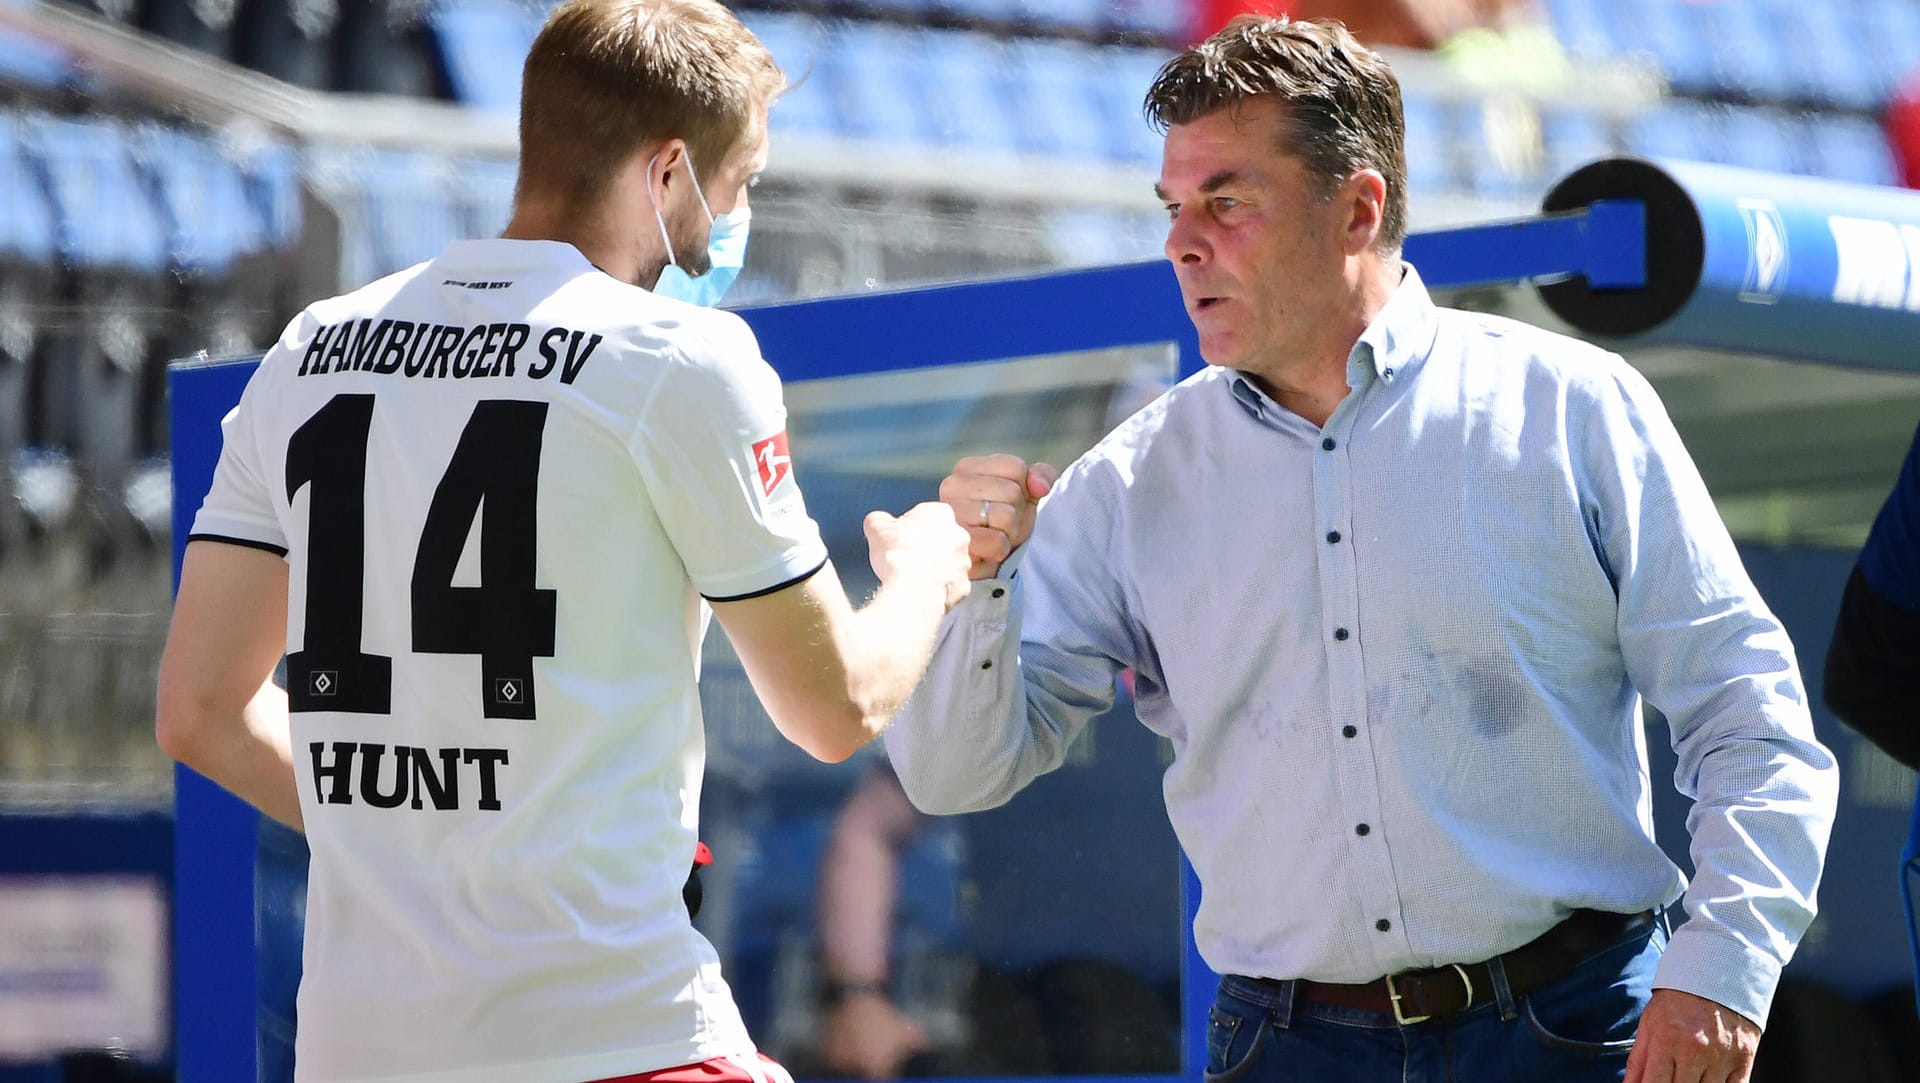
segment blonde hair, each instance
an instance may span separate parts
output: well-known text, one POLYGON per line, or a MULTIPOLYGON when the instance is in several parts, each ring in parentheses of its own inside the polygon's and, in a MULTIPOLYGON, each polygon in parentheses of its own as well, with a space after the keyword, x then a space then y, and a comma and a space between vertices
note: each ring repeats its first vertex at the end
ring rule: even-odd
POLYGON ((616 170, 639 148, 653 141, 680 137, 704 182, 743 144, 764 108, 786 88, 785 78, 768 50, 733 14, 715 0, 567 0, 553 10, 535 40, 524 66, 520 121, 519 195, 533 189, 588 203, 598 200, 616 170))

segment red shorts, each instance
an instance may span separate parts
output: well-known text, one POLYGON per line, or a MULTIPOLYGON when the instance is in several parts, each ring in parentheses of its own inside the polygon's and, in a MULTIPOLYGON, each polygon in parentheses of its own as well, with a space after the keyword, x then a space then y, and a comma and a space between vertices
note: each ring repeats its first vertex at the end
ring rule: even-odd
POLYGON ((750 1057, 715 1058, 708 1061, 598 1081, 593 1083, 793 1083, 792 1077, 784 1067, 762 1054, 757 1053, 750 1057))

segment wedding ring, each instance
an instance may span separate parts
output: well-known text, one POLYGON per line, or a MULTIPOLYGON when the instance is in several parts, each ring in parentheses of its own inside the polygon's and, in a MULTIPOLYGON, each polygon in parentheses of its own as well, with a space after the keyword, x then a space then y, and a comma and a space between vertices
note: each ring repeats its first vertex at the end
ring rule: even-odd
POLYGON ((980 521, 979 525, 983 527, 989 525, 990 517, 990 511, 991 501, 983 500, 980 506, 980 521))

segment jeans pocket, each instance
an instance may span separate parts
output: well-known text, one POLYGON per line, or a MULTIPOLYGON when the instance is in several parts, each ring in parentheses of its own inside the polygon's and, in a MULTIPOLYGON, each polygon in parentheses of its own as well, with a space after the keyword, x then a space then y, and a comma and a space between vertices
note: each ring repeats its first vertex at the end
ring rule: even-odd
POLYGON ((1565 1052, 1598 1055, 1625 1053, 1632 1048, 1638 1017, 1626 1020, 1627 1032, 1624 1038, 1606 1037, 1617 1032, 1621 1022, 1615 1013, 1604 1013, 1591 1019, 1579 1013, 1566 1020, 1555 1019, 1552 1029, 1537 1016, 1533 997, 1521 998, 1520 1010, 1525 1023, 1538 1041, 1547 1048, 1565 1052), (1599 1035, 1592 1035, 1597 1028, 1599 1035), (1615 1018, 1603 1018, 1610 1014, 1615 1018))
POLYGON ((1246 1075, 1258 1061, 1261 1044, 1266 1035, 1266 1021, 1264 1017, 1246 1018, 1224 1010, 1217 1003, 1209 1012, 1207 1047, 1207 1067, 1203 1077, 1206 1083, 1229 1083, 1246 1075))

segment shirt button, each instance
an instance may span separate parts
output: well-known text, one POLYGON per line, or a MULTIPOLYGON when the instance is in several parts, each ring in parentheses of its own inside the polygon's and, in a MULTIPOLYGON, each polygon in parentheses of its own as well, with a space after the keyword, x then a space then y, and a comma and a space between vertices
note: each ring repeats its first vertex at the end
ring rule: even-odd
POLYGON ((1337 445, 1335 440, 1330 437, 1325 437, 1321 443, 1321 448, 1325 451, 1334 451, 1337 445))
POLYGON ((1384 369, 1382 374, 1384 379, 1388 381, 1392 380, 1395 374, 1394 369, 1390 367, 1384 369))
POLYGON ((1330 544, 1336 544, 1340 542, 1342 538, 1341 533, 1337 530, 1329 532, 1326 536, 1326 541, 1330 544))
POLYGON ((1004 597, 1005 593, 1005 588, 996 587, 991 592, 991 598, 998 599, 1004 597))
POLYGON ((1382 933, 1390 931, 1392 927, 1391 922, 1387 919, 1381 918, 1375 924, 1375 928, 1382 933))
POLYGON ((1342 627, 1334 629, 1334 638, 1338 641, 1344 641, 1348 639, 1350 634, 1347 628, 1342 627))
POLYGON ((1341 730, 1343 737, 1351 739, 1357 736, 1357 728, 1352 725, 1347 725, 1341 730))
POLYGON ((1358 836, 1364 837, 1370 834, 1370 826, 1365 823, 1361 823, 1356 826, 1355 831, 1358 836))
POLYGON ((982 670, 990 670, 993 666, 992 660, 986 660, 981 663, 979 668, 982 670))

